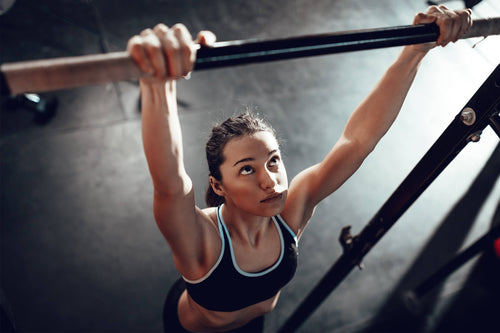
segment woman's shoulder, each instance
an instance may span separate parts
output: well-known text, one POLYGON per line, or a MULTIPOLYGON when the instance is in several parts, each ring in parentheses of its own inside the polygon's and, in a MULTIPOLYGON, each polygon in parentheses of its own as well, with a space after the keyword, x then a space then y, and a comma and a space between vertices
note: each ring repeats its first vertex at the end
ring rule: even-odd
POLYGON ((284 209, 280 215, 285 222, 292 230, 299 239, 307 224, 311 218, 314 213, 315 207, 308 204, 307 196, 301 191, 296 187, 291 187, 289 191, 285 205, 284 209))
POLYGON ((208 217, 210 221, 215 225, 213 226, 218 226, 217 211, 217 207, 209 207, 201 209, 201 211, 204 215, 208 217))

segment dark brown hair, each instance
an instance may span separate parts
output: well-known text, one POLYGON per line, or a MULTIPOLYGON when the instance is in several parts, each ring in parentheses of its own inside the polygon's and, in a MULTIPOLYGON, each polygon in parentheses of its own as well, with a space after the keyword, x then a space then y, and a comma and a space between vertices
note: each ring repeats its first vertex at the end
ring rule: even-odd
MULTIPOLYGON (((229 118, 222 123, 213 127, 211 134, 206 144, 205 150, 209 171, 209 175, 213 177, 218 181, 222 181, 222 176, 220 170, 220 166, 224 161, 223 151, 226 144, 232 139, 246 135, 251 135, 258 132, 267 131, 271 133, 276 137, 276 133, 272 126, 257 114, 249 111, 229 118)), ((208 207, 216 207, 224 203, 224 198, 216 194, 209 183, 205 196, 205 200, 208 207)))

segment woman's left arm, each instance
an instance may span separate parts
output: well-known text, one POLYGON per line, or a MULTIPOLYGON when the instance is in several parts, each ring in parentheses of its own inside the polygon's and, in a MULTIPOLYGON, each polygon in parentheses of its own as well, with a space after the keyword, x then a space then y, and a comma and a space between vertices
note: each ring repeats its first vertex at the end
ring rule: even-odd
POLYGON ((440 28, 440 36, 436 43, 431 43, 407 46, 403 49, 396 61, 392 64, 372 91, 355 110, 350 117, 346 125, 342 136, 344 140, 354 142, 357 147, 355 153, 360 153, 362 158, 369 154, 391 126, 399 113, 409 90, 413 82, 420 64, 426 53, 436 45, 446 46, 449 42, 454 42, 468 30, 472 24, 470 17, 470 10, 451 11, 442 6, 431 6, 426 14, 417 14, 413 24, 418 24, 436 22, 440 28))
POLYGON ((290 202, 295 201, 294 206, 302 207, 304 216, 301 220, 305 224, 318 203, 337 189, 355 172, 391 126, 399 113, 408 92, 412 84, 420 64, 426 53, 436 45, 444 46, 450 42, 454 42, 469 29, 472 24, 470 17, 470 10, 452 11, 443 6, 431 6, 425 14, 421 13, 417 14, 414 20, 414 24, 418 24, 436 22, 440 28, 440 36, 437 42, 408 46, 404 47, 397 59, 388 69, 369 95, 363 100, 350 116, 340 138, 322 162, 300 173, 290 184, 290 202))

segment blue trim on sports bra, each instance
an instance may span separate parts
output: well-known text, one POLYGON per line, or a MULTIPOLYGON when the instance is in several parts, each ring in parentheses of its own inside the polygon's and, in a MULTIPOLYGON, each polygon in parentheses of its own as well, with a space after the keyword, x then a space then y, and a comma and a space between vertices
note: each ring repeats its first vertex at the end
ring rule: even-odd
POLYGON ((217 261, 207 274, 196 280, 185 279, 187 292, 195 302, 208 310, 229 312, 238 310, 271 298, 279 292, 294 276, 297 266, 298 252, 297 239, 295 235, 279 215, 272 218, 274 224, 278 230, 280 241, 281 251, 276 263, 260 272, 253 273, 245 272, 237 265, 230 237, 221 215, 221 207, 217 207, 218 226, 221 239, 221 253, 217 261))
POLYGON ((280 255, 275 264, 261 272, 252 273, 243 271, 237 264, 236 260, 230 235, 225 224, 221 211, 223 204, 218 207, 216 211, 218 223, 218 227, 222 245, 219 257, 217 261, 207 273, 202 277, 196 280, 192 280, 188 279, 183 276, 182 277, 185 281, 194 284, 200 283, 207 279, 219 265, 223 257, 225 249, 225 239, 223 235, 223 231, 225 233, 229 242, 229 247, 234 268, 242 275, 250 277, 257 277, 265 275, 277 268, 283 259, 284 253, 284 241, 281 229, 278 225, 278 223, 285 227, 292 236, 295 242, 295 245, 298 246, 298 241, 294 232, 283 220, 280 215, 274 216, 272 218, 280 237, 280 255))
POLYGON ((280 240, 280 255, 277 261, 270 267, 260 272, 253 273, 251 272, 247 272, 242 270, 237 263, 230 235, 228 231, 222 216, 221 214, 220 218, 225 233, 229 242, 229 247, 234 268, 241 274, 245 276, 252 277, 257 277, 265 275, 272 271, 277 267, 278 267, 282 260, 284 253, 284 242, 282 233, 277 223, 279 223, 273 218, 274 224, 279 234, 280 240))
POLYGON ((224 255, 225 249, 225 243, 223 235, 223 228, 221 222, 219 218, 219 208, 217 208, 218 224, 219 234, 221 238, 221 249, 220 254, 217 261, 216 262, 208 272, 202 277, 196 280, 192 280, 188 279, 183 276, 182 277, 185 281, 190 283, 193 284, 197 284, 202 282, 208 278, 212 273, 219 265, 224 255))

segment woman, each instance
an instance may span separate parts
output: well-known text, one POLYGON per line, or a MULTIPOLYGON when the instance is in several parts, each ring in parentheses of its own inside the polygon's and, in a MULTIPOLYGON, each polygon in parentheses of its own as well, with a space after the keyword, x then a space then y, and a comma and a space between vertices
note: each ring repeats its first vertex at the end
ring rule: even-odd
POLYGON ((322 161, 296 175, 289 185, 279 146, 271 127, 255 116, 246 114, 231 118, 214 128, 206 149, 210 172, 207 199, 209 208, 201 209, 195 206, 193 186, 183 164, 183 151, 176 99, 176 80, 190 73, 195 59, 195 43, 207 46, 216 39, 210 32, 200 32, 196 43, 183 25, 175 25, 171 29, 162 24, 129 39, 128 50, 142 71, 153 75, 140 81, 142 101, 143 143, 154 186, 154 213, 158 226, 172 249, 175 265, 183 278, 172 289, 165 305, 165 330, 170 331, 213 332, 262 330, 263 323, 262 316, 275 308, 282 287, 292 278, 296 268, 297 244, 318 203, 337 189, 355 172, 395 120, 425 54, 436 45, 444 46, 455 41, 472 26, 470 10, 452 11, 443 6, 431 6, 426 13, 415 15, 414 24, 437 22, 440 28, 440 36, 436 43, 406 46, 373 90, 351 115, 340 138, 322 161))

